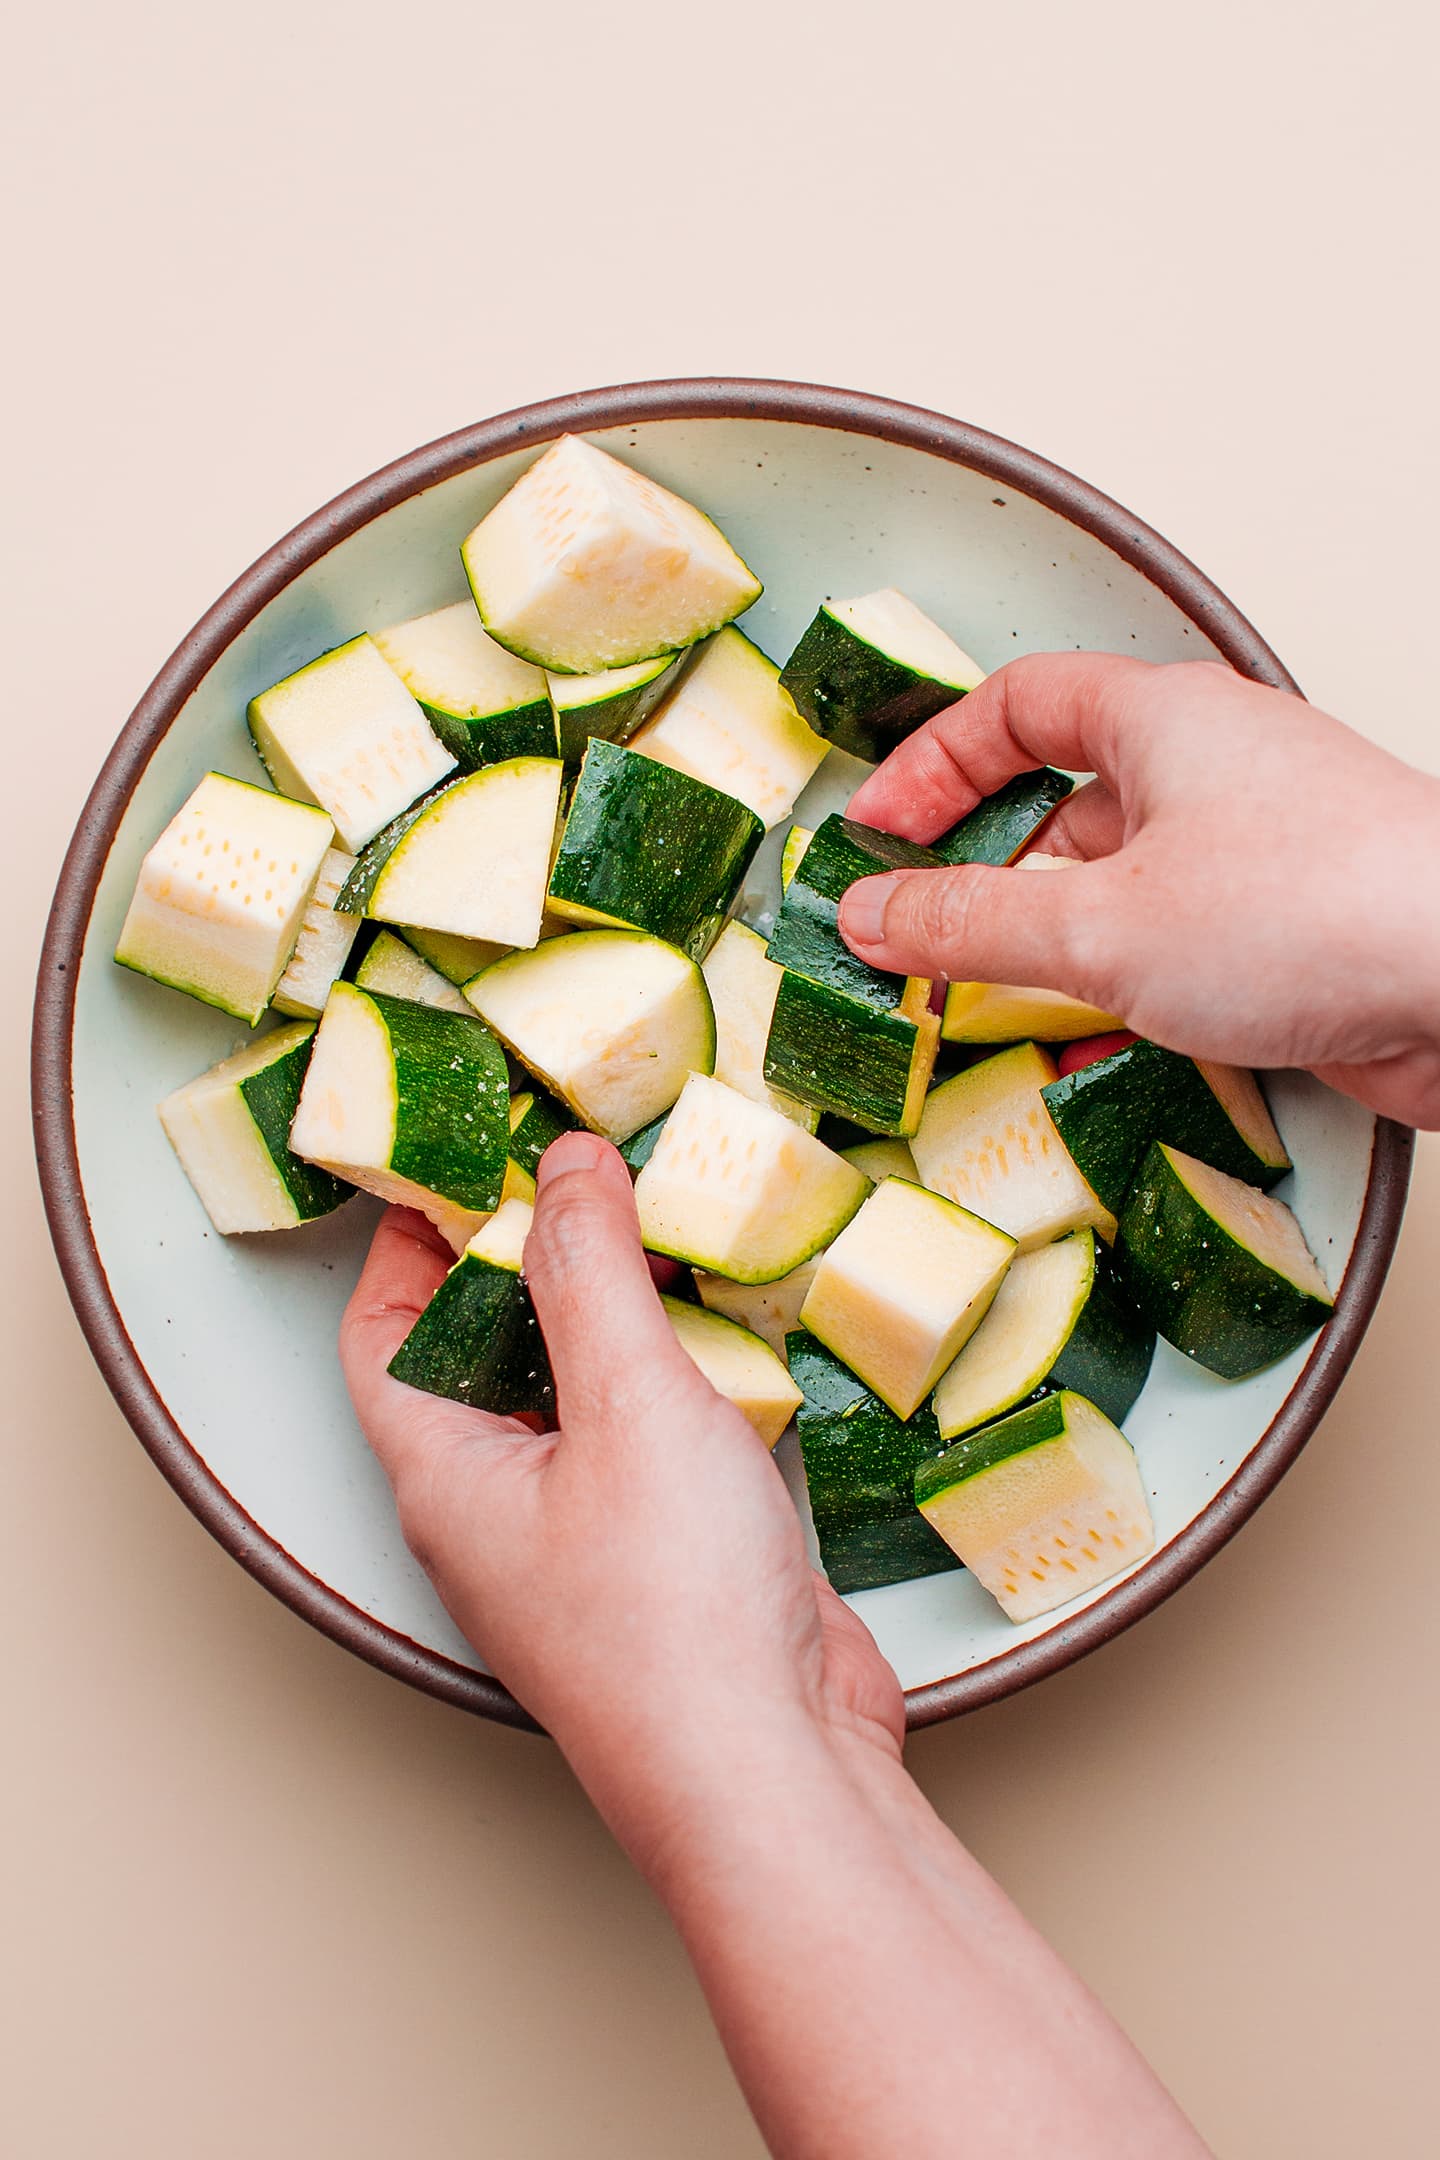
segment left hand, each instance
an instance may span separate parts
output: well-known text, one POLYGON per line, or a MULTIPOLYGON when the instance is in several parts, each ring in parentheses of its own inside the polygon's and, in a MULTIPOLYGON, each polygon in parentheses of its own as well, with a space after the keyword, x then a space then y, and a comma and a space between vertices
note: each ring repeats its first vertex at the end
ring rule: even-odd
POLYGON ((810 1567, 798 1518, 768 1450, 743 1415, 717 1394, 678 1345, 649 1277, 627 1171, 613 1147, 588 1133, 561 1137, 543 1157, 524 1267, 557 1381, 560 1430, 546 1433, 411 1389, 385 1368, 453 1257, 423 1217, 395 1208, 384 1217, 341 1327, 341 1357, 358 1418, 394 1487, 404 1535, 466 1637, 523 1704, 553 1733, 611 1823, 634 1850, 664 1831, 651 1812, 656 1796, 685 1790, 712 1757, 744 1753, 761 1736, 799 1728, 897 1757, 904 1724, 902 1691, 864 1626, 810 1567))

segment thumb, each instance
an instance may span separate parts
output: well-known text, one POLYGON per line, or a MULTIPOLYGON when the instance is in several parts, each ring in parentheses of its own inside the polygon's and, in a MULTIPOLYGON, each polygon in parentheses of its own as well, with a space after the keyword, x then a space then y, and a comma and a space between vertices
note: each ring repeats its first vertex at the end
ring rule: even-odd
POLYGON ((1015 869, 976 866, 891 873, 857 881, 843 894, 838 924, 847 944, 864 962, 900 974, 1023 985, 1060 991, 1110 1009, 1115 992, 1112 952, 1113 891, 1107 863, 1075 864, 1065 875, 1018 875, 1015 869))
POLYGON ((524 1255, 525 1274, 555 1376, 561 1424, 571 1436, 618 1421, 626 1427, 644 1416, 667 1385, 699 1378, 696 1369, 681 1349, 655 1290, 641 1241, 630 1176, 615 1148, 594 1134, 571 1131, 550 1144, 536 1171, 537 1201, 524 1255))

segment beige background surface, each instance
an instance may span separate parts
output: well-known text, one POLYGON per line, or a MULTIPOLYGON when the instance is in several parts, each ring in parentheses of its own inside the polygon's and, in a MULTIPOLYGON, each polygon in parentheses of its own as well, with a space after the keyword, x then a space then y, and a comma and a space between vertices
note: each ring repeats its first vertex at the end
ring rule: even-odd
MULTIPOLYGON (((21 1063, 34 952, 59 856, 97 763, 147 679, 214 594, 286 527, 352 479, 426 437, 536 395, 633 376, 732 371, 847 382, 936 405, 1033 444, 1117 494, 1191 552, 1254 617, 1315 698, 1434 769, 1433 12, 1218 0, 1199 14, 1136 4, 800 8, 793 0, 535 11, 437 4, 110 8, 85 0, 19 32, 8 99, 22 309, 6 345, 6 890, 14 1006, 4 1040, 6 1444, 0 1456, 0 1591, 5 1669, 0 2149, 15 2160, 618 2156, 749 2155, 758 2147, 675 1945, 546 1744, 466 1720, 362 1668, 273 1605, 193 1524, 133 1443, 89 1362, 49 1254, 28 1153, 21 1063)), ((1129 1638, 1025 1697, 915 1741, 910 1760, 935 1804, 1102 1992, 1228 2160, 1432 2153, 1437 1507, 1434 1284, 1440 1269, 1440 1145, 1425 1142, 1392 1288, 1338 1406, 1288 1482, 1209 1572, 1129 1638)))

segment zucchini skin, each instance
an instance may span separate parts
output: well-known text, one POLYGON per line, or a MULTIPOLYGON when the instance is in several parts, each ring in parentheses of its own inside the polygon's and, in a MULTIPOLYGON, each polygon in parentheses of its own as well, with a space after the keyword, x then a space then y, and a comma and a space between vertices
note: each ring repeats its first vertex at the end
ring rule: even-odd
POLYGON ((591 740, 599 738, 625 745, 676 686, 681 671, 691 657, 692 648, 676 653, 650 680, 607 697, 600 696, 588 704, 567 709, 552 704, 552 715, 568 780, 579 770, 591 740))
POLYGON ((914 1472, 912 1490, 917 1507, 1022 1452, 1065 1436, 1067 1429, 1065 1393, 1049 1390, 1000 1419, 958 1439, 939 1456, 922 1461, 914 1472))
POLYGON ((523 1276, 467 1254, 451 1269, 389 1363, 388 1373, 412 1387, 499 1415, 537 1414, 550 1419, 555 1413, 555 1389, 546 1349, 523 1276))
POLYGON ((821 607, 780 672, 780 682, 810 725, 834 744, 862 758, 878 762, 905 736, 936 714, 959 701, 965 691, 929 678, 867 643, 821 607))
POLYGON ((1156 1346, 1156 1329, 1126 1298, 1113 1279, 1113 1264, 1099 1237, 1094 1237, 1095 1271, 1090 1293, 1063 1348, 1045 1378, 1044 1389, 1070 1391, 1084 1397, 1119 1427, 1140 1396, 1149 1375, 1156 1346))
POLYGON ((845 1594, 950 1571, 960 1565, 954 1553, 916 1510, 913 1485, 917 1466, 942 1448, 933 1411, 927 1403, 906 1422, 896 1417, 852 1372, 803 1329, 786 1337, 787 1363, 804 1396, 796 1421, 822 1564, 835 1590, 845 1594))
POLYGON ((490 1213, 500 1204, 509 1154, 508 1073, 500 1044, 483 1021, 377 992, 364 992, 383 1022, 389 1039, 396 1089, 395 1141, 388 1168, 469 1210, 490 1213))
POLYGON ((1151 1142, 1161 1141, 1266 1191, 1285 1175, 1287 1166, 1265 1165, 1236 1130, 1193 1060, 1142 1038, 1116 1053, 1047 1084, 1041 1092, 1054 1123, 1083 1176, 1112 1214, 1118 1215, 1151 1142))
POLYGON ((536 1082, 526 1090, 532 1098, 524 1114, 510 1133, 509 1152, 511 1160, 533 1177, 543 1154, 550 1144, 565 1132, 582 1129, 576 1114, 536 1082))
POLYGON ((882 1132, 902 1137, 915 1131, 923 1103, 923 1085, 916 1087, 916 1062, 924 1062, 927 1079, 936 1035, 896 1009, 882 1010, 844 990, 787 969, 778 987, 765 1054, 764 1075, 767 1084, 858 1125, 867 1136, 882 1132))
POLYGON ((1060 803, 1073 792, 1076 782, 1068 775, 1050 767, 1019 774, 982 801, 944 836, 930 844, 936 856, 949 865, 981 864, 999 867, 1009 864, 1041 830, 1060 803))
POLYGON ((417 699, 438 738, 455 759, 461 773, 470 773, 487 765, 524 757, 556 758, 560 754, 556 719, 546 695, 522 705, 493 713, 465 716, 417 699))
POLYGON ((765 831, 759 817, 734 798, 624 746, 596 738, 589 744, 569 809, 549 885, 549 902, 561 913, 643 930, 673 945, 695 961, 703 958, 717 938, 765 831))
POLYGON ((1115 1264, 1126 1293, 1157 1332, 1184 1354, 1224 1378, 1239 1379, 1264 1368, 1297 1347, 1329 1319, 1333 1307, 1286 1280, 1235 1239, 1197 1202, 1157 1142, 1147 1153, 1121 1217, 1115 1264))
POLYGON ((292 1153, 287 1141, 313 1048, 315 1029, 312 1025, 305 1038, 267 1066, 238 1083, 244 1103, 301 1222, 329 1214, 353 1196, 354 1186, 292 1153))
POLYGON ((398 844, 438 798, 465 776, 450 776, 426 793, 386 825, 359 851, 354 865, 334 902, 335 912, 365 916, 369 911, 369 904, 388 859, 398 844))
POLYGON ((633 1134, 620 1145, 618 1151, 634 1178, 652 1155, 670 1115, 667 1111, 633 1134))
POLYGON ((838 932, 838 905, 845 891, 860 878, 894 869, 939 867, 939 858, 928 848, 876 830, 838 813, 827 818, 816 830, 790 879, 767 949, 768 957, 785 968, 848 993, 878 1010, 887 1011, 899 1004, 906 978, 874 969, 851 953, 838 932))

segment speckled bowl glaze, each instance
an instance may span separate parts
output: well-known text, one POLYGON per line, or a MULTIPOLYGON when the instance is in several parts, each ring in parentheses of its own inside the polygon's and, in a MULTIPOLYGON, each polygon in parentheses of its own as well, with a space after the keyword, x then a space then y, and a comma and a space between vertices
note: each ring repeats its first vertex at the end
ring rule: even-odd
MULTIPOLYGON (((457 544, 546 441, 579 430, 706 508, 766 580, 745 627, 775 656, 787 653, 822 594, 900 585, 991 669, 1025 650, 1093 646, 1164 660, 1219 655, 1257 679, 1296 688, 1275 655, 1225 597, 1159 536, 1097 491, 1022 449, 951 419, 862 394, 791 384, 711 379, 626 386, 550 401, 482 423, 413 453, 362 482, 279 542, 218 601, 166 665, 125 726, 92 792, 62 869, 42 961, 36 1008, 34 1095, 39 1164, 55 1243, 72 1299, 102 1371, 142 1443, 184 1501, 241 1564, 308 1621, 384 1670, 460 1706, 523 1725, 526 1716, 462 1641, 402 1542, 387 1486, 354 1424, 333 1351, 336 1326, 376 1214, 368 1199, 291 1235, 224 1241, 210 1231, 153 1115, 161 1095, 237 1046, 242 1031, 224 1016, 113 967, 110 955, 143 850, 201 774, 212 767, 258 778, 243 720, 247 697, 343 638, 463 596, 457 544)), ((916 1726, 992 1701, 1079 1657, 1151 1610, 1229 1539, 1286 1470, 1323 1415, 1368 1322, 1399 1231, 1411 1138, 1301 1076, 1275 1076, 1270 1094, 1297 1169, 1282 1187, 1339 1295, 1335 1318, 1317 1341, 1244 1384, 1219 1382, 1164 1347, 1129 1424, 1158 1524, 1156 1553, 1127 1576, 1050 1617, 1016 1629, 963 1572, 867 1593, 853 1600, 901 1676, 916 1726)), ((804 809, 843 801, 845 776, 824 769, 804 809)), ((793 1434, 778 1459, 804 1507, 793 1434)))

